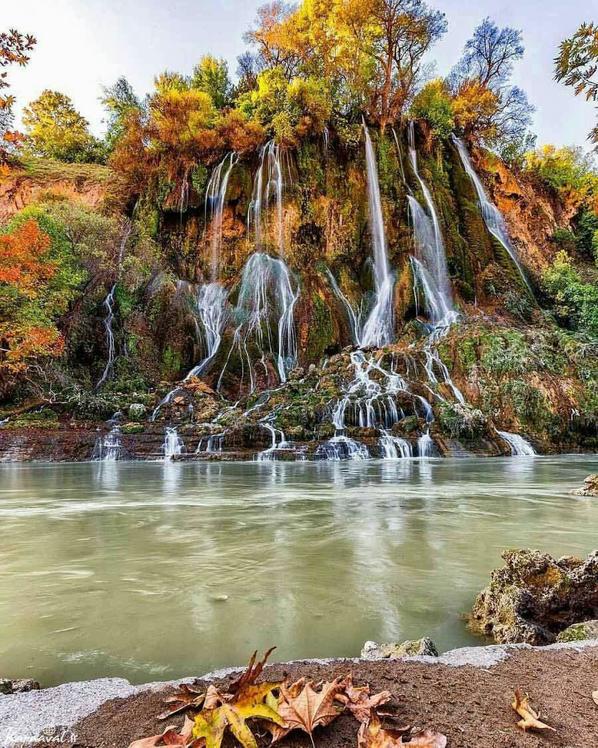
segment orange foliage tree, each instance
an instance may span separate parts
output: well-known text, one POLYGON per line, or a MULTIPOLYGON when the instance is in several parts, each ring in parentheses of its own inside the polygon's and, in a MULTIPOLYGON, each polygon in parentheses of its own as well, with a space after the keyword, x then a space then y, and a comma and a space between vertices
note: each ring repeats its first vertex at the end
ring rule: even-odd
MULTIPOLYGON (((0 69, 7 68, 10 65, 14 64, 22 66, 26 65, 30 59, 28 54, 36 44, 36 39, 31 35, 24 35, 12 28, 7 32, 0 32, 0 69)), ((0 93, 0 164, 6 161, 10 150, 16 146, 20 139, 19 134, 12 129, 12 107, 14 103, 14 97, 0 93)), ((0 92, 8 87, 7 70, 0 71, 0 92)))

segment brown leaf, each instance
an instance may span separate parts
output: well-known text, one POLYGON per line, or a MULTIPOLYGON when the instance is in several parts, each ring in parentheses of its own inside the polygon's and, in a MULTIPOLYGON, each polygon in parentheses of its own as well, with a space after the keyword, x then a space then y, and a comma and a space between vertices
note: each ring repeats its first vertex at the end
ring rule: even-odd
POLYGON ((193 726, 193 722, 185 716, 185 722, 180 733, 178 732, 176 727, 172 726, 166 727, 162 734, 138 740, 130 744, 129 748, 155 748, 159 746, 177 745, 182 746, 194 745, 196 741, 189 743, 193 726))
POLYGON ((200 709, 205 699, 205 691, 199 690, 191 685, 186 684, 182 684, 177 692, 170 697, 165 699, 165 703, 171 705, 157 717, 160 721, 166 719, 173 715, 191 708, 200 709))
POLYGON ((403 741, 402 731, 384 729, 376 713, 372 711, 369 721, 361 724, 358 735, 358 748, 398 748, 402 746, 422 748, 446 748, 447 742, 446 736, 428 730, 409 737, 408 742, 403 741))
POLYGON ((592 692, 592 698, 594 702, 598 705, 598 690, 592 692))
POLYGON ((516 725, 526 732, 529 729, 537 729, 541 730, 548 729, 556 732, 555 728, 549 726, 539 720, 539 714, 529 705, 529 695, 523 695, 520 689, 517 689, 512 704, 513 709, 517 712, 522 719, 516 725))
POLYGON ((269 657, 276 647, 272 647, 265 654, 262 660, 256 663, 257 651, 254 652, 246 669, 236 680, 232 681, 229 687, 229 693, 235 693, 243 688, 244 686, 254 684, 257 679, 262 672, 265 665, 269 657))
POLYGON ((345 705, 345 706, 359 722, 365 722, 369 720, 371 711, 379 706, 388 702, 393 697, 389 691, 383 691, 377 694, 371 695, 369 685, 361 687, 357 687, 353 685, 352 675, 348 674, 342 683, 343 691, 337 695, 336 699, 345 705))
POLYGON ((342 712, 342 708, 335 706, 333 702, 343 687, 341 678, 338 678, 331 682, 324 683, 318 692, 314 689, 313 682, 306 682, 304 678, 287 687, 285 683, 281 685, 277 710, 286 725, 272 731, 272 743, 276 742, 294 729, 302 730, 312 737, 314 728, 327 725, 335 719, 342 712))

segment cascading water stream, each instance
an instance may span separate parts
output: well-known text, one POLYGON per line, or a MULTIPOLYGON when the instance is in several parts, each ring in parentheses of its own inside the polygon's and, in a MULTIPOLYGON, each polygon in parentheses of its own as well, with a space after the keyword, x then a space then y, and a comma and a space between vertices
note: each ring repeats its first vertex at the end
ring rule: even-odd
POLYGON ((537 454, 531 444, 520 435, 508 432, 497 430, 497 433, 503 441, 505 441, 510 447, 512 456, 534 456, 537 454))
POLYGON ((205 201, 205 209, 206 227, 208 223, 208 216, 210 217, 211 279, 213 284, 219 279, 220 255, 222 240, 223 214, 228 185, 231 173, 238 160, 238 155, 231 151, 214 170, 207 185, 205 201))
POLYGON ((394 335, 394 320, 393 301, 394 279, 391 273, 387 255, 387 249, 376 158, 368 128, 364 121, 363 126, 365 142, 369 217, 374 263, 374 276, 376 297, 375 303, 366 320, 359 337, 359 347, 381 347, 392 342, 394 335))
POLYGON ((196 366, 191 369, 185 378, 185 382, 193 377, 198 377, 206 370, 218 352, 222 339, 222 334, 228 317, 226 305, 228 294, 227 290, 217 282, 201 286, 197 294, 196 309, 202 326, 205 346, 205 357, 196 366))
MULTIPOLYGON (((102 304, 107 312, 103 322, 106 335, 106 344, 108 356, 106 365, 102 374, 96 385, 96 390, 100 388, 108 379, 112 375, 116 356, 115 340, 113 331, 115 294, 117 282, 114 282, 102 304)), ((126 245, 132 230, 132 225, 128 220, 125 224, 121 238, 117 260, 117 276, 120 274, 126 245)))
POLYGON ((531 295, 535 296, 517 253, 510 240, 504 219, 498 208, 490 201, 483 185, 473 166, 469 153, 465 144, 462 140, 452 134, 452 140, 458 151, 464 168, 472 182, 477 194, 483 218, 489 231, 503 247, 509 255, 531 295))
POLYGON ((94 449, 92 460, 103 462, 114 462, 120 460, 123 454, 123 448, 121 442, 121 432, 119 427, 116 425, 112 427, 109 433, 97 439, 94 449))
POLYGON ((184 443, 179 436, 176 428, 171 427, 167 427, 165 431, 165 438, 162 447, 162 451, 164 456, 164 460, 167 461, 171 460, 181 455, 184 450, 184 443))

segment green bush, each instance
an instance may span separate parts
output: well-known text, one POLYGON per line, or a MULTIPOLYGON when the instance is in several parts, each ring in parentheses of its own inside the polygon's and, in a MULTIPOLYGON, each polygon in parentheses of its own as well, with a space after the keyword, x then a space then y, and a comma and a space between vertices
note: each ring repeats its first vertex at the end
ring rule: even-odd
POLYGON ((552 302, 555 315, 559 323, 569 328, 589 335, 598 339, 598 285, 583 282, 566 252, 560 251, 557 256, 552 266, 545 271, 542 278, 545 292, 552 302))

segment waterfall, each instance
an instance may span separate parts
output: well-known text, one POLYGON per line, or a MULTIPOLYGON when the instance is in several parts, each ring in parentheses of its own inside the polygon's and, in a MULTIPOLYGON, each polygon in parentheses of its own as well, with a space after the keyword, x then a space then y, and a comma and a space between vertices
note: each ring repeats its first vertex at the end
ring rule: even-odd
POLYGON ((216 282, 201 286, 198 293, 196 303, 197 312, 203 329, 205 348, 205 358, 191 369, 185 378, 185 382, 192 377, 197 377, 205 371, 218 352, 222 339, 222 334, 227 318, 226 304, 228 296, 227 290, 216 282))
POLYGON ((165 462, 181 455, 184 449, 184 444, 182 440, 179 436, 176 428, 172 427, 167 427, 165 430, 165 438, 162 447, 165 462))
POLYGON ((402 438, 394 436, 387 431, 381 429, 380 445, 383 451, 384 459, 393 460, 402 459, 412 457, 412 448, 409 442, 402 438))
POLYGON ((284 232, 283 209, 284 175, 281 148, 272 139, 262 147, 260 155, 260 163, 254 179, 253 193, 248 212, 248 227, 253 224, 255 248, 259 251, 263 245, 263 211, 268 208, 273 199, 275 203, 277 223, 277 248, 280 255, 284 257, 284 232))
POLYGON ((531 444, 520 435, 503 431, 497 430, 497 434, 510 446, 512 456, 533 456, 537 454, 531 444))
POLYGON ((503 247, 509 255, 531 295, 534 295, 530 284, 517 253, 510 240, 503 216, 495 205, 489 200, 484 187, 472 164, 466 145, 462 140, 453 135, 452 140, 458 151, 464 168, 475 188, 484 221, 489 231, 503 247))
POLYGON ((91 460, 105 462, 114 462, 122 458, 123 452, 121 441, 121 432, 119 426, 114 426, 109 433, 97 439, 91 460))
MULTIPOLYGON (((102 303, 106 311, 106 315, 103 321, 106 335, 106 344, 108 355, 107 362, 103 372, 96 385, 97 390, 112 376, 115 358, 116 356, 114 334, 113 335, 114 310, 115 292, 117 283, 115 282, 111 287, 106 297, 102 303)), ((125 221, 124 227, 119 246, 119 250, 117 258, 117 275, 120 274, 126 243, 132 231, 132 225, 129 221, 125 221)))
POLYGON ((297 345, 294 321, 294 310, 299 294, 298 287, 293 288, 293 279, 284 261, 261 252, 255 252, 248 260, 244 267, 241 278, 237 304, 233 312, 238 324, 234 334, 232 345, 218 381, 219 388, 233 350, 237 349, 241 358, 247 361, 251 392, 255 389, 254 373, 246 342, 252 337, 263 355, 268 351, 276 357, 277 369, 281 382, 286 382, 288 373, 297 363, 297 345), (272 329, 272 317, 277 317, 276 330, 272 329))
POLYGON ((446 320, 451 316, 457 318, 454 311, 444 243, 436 208, 431 193, 419 173, 415 143, 414 124, 412 120, 409 124, 409 152, 411 164, 425 200, 427 213, 413 196, 408 196, 409 207, 414 229, 415 242, 420 261, 429 274, 433 282, 434 301, 428 299, 428 304, 436 309, 436 314, 442 313, 442 317, 431 320, 436 323, 446 320))
POLYGON ((223 431, 223 433, 213 435, 200 439, 198 446, 196 450, 196 454, 206 453, 211 454, 218 453, 222 453, 224 445, 224 439, 226 435, 223 431))
POLYGON ((326 267, 326 272, 330 281, 333 291, 346 309, 350 327, 352 340, 355 345, 359 345, 359 341, 363 312, 363 307, 361 306, 357 309, 354 308, 340 288, 331 271, 326 267))
POLYGON ((359 343, 359 347, 381 347, 392 342, 394 330, 394 318, 393 301, 394 281, 389 267, 376 159, 368 128, 364 121, 363 126, 365 142, 368 196, 369 219, 374 261, 374 274, 376 297, 375 303, 361 331, 359 343))
POLYGON ((433 441, 429 434, 429 430, 419 438, 417 446, 418 450, 418 456, 424 458, 430 457, 434 455, 435 446, 433 441))
POLYGON ((208 214, 211 218, 211 279, 213 283, 218 280, 220 263, 220 251, 222 240, 222 234, 223 214, 226 194, 231 173, 238 160, 237 154, 231 152, 222 160, 214 170, 207 185, 205 201, 205 209, 206 227, 208 220, 208 214))

